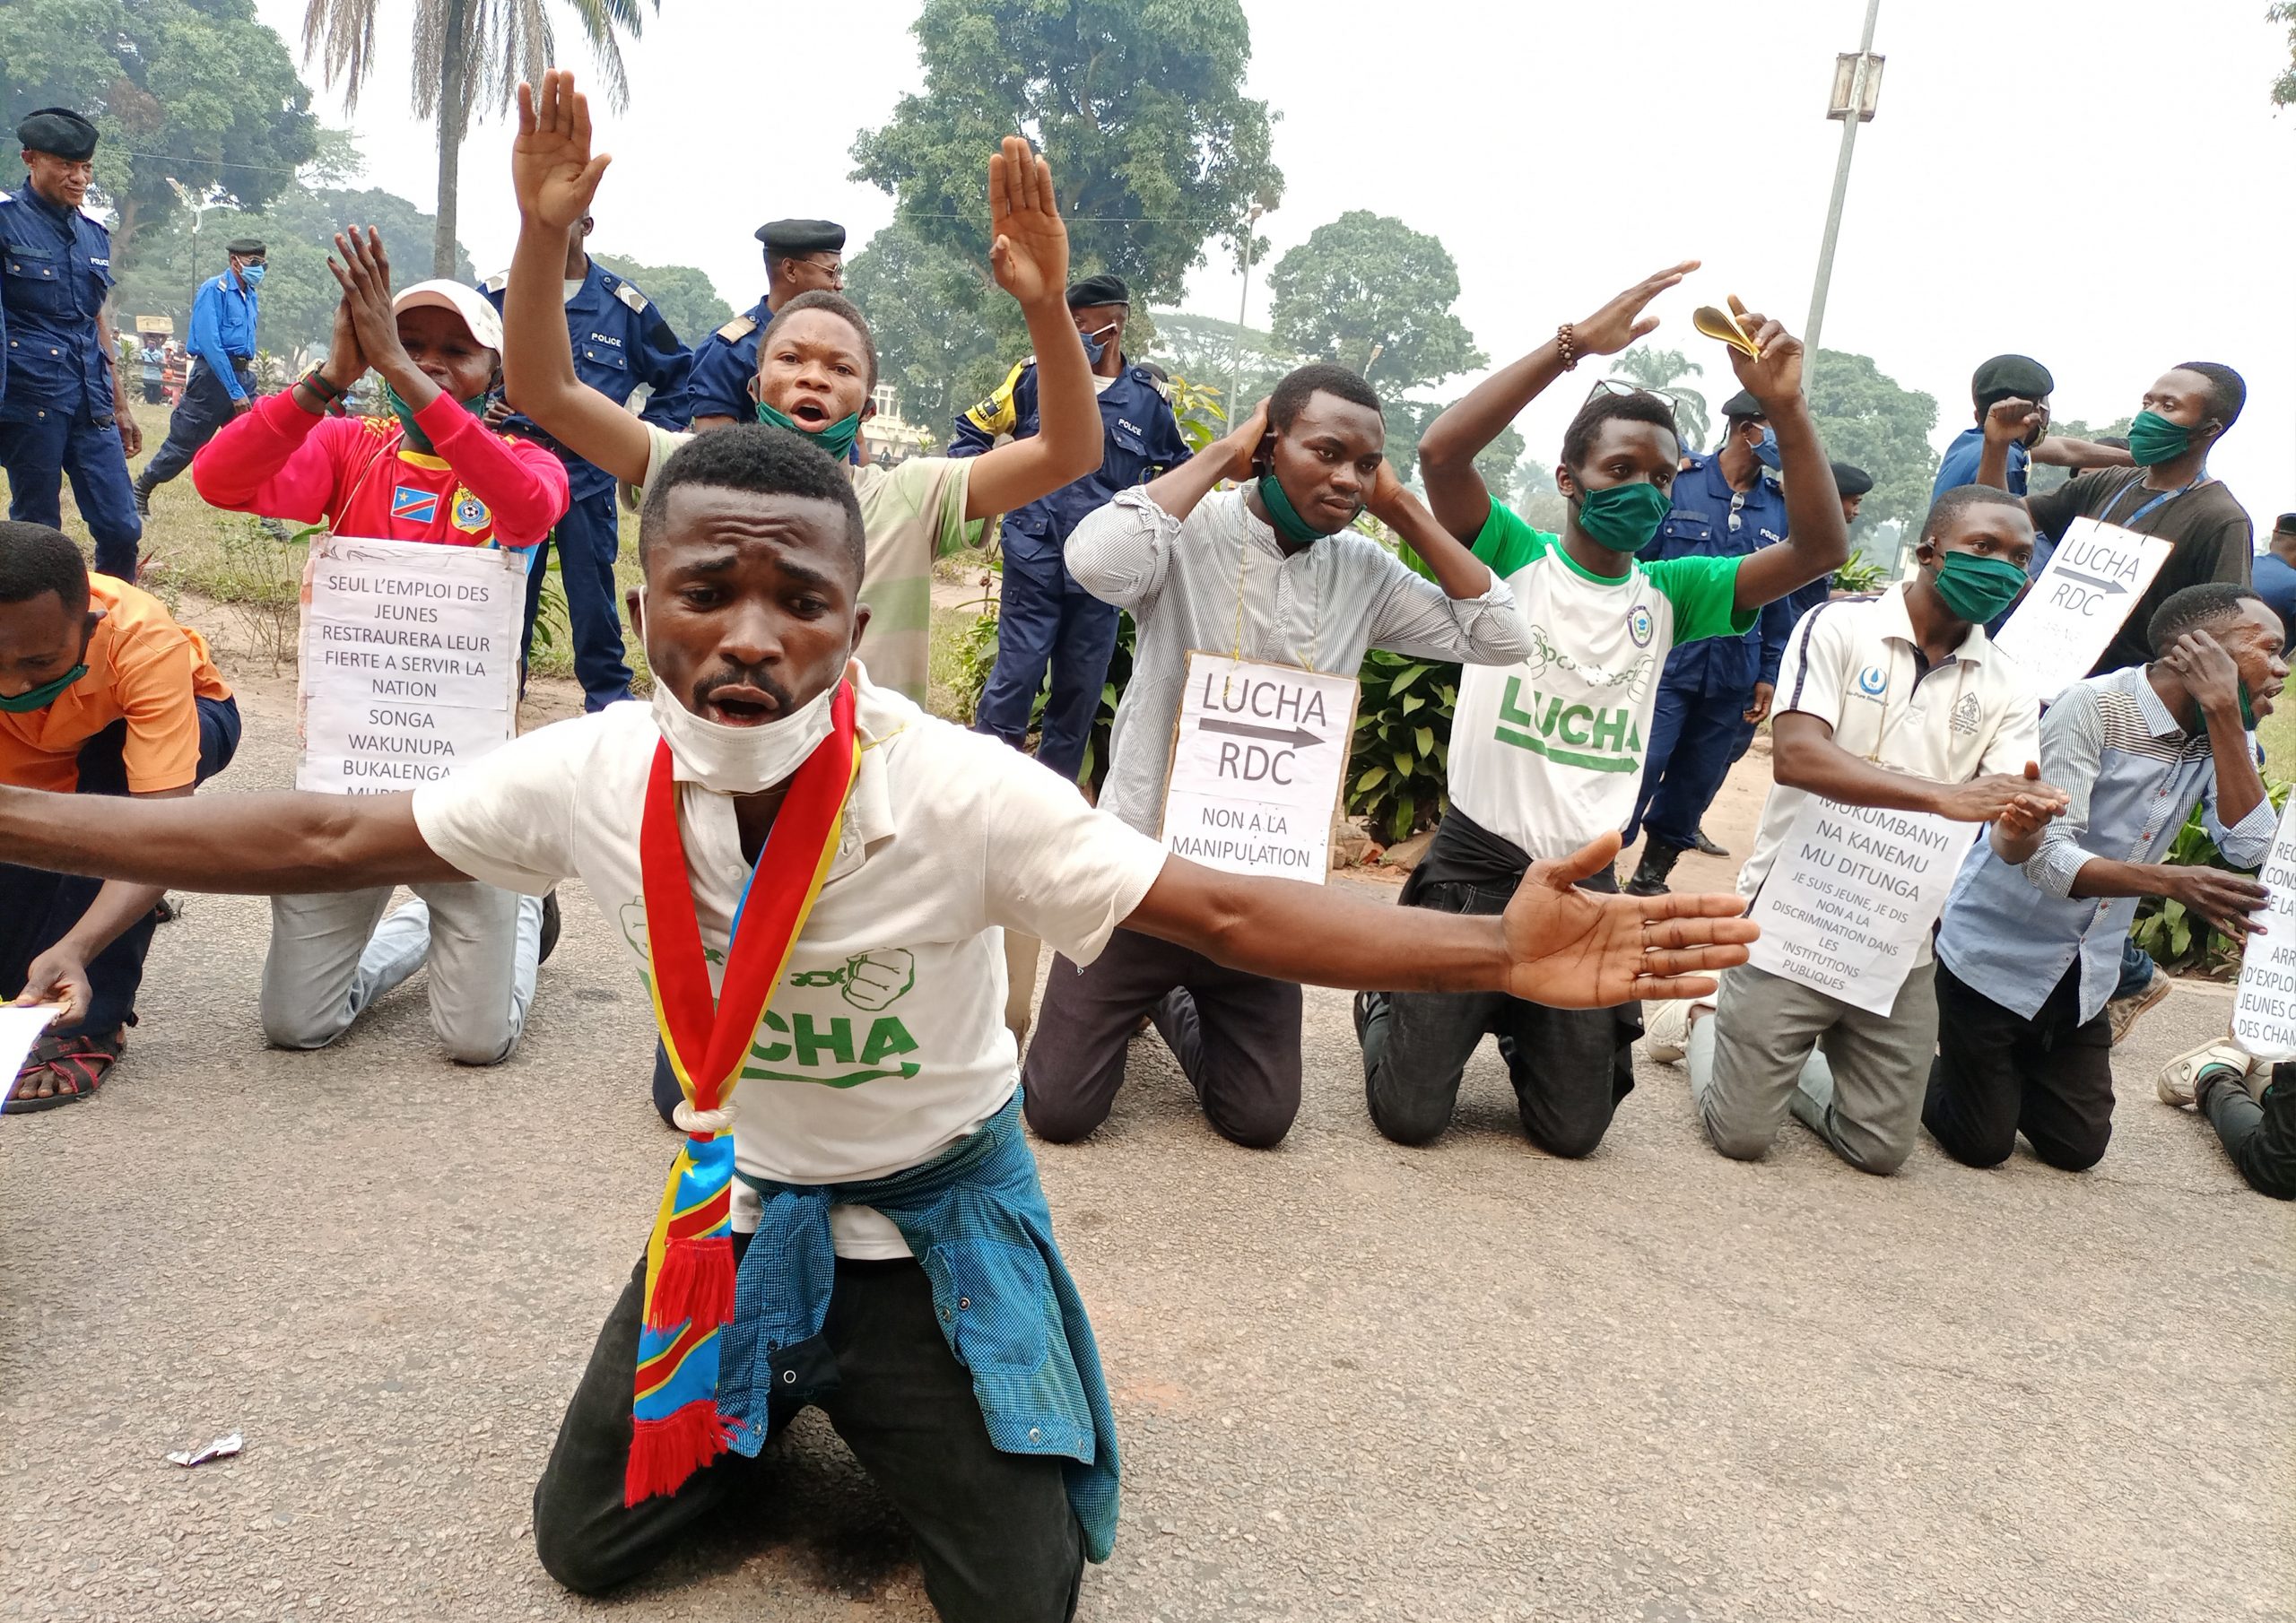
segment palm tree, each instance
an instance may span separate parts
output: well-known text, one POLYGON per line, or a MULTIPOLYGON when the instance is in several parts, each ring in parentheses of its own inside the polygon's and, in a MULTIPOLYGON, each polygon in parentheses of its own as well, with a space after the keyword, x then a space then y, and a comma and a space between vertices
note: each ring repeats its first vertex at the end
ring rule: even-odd
POLYGON ((1677 417, 1692 449, 1701 447, 1709 427, 1707 404, 1701 395, 1683 382, 1689 374, 1702 374, 1702 367, 1677 350, 1655 350, 1637 347, 1620 354, 1613 364, 1614 373, 1674 400, 1677 417))
MULTIPOLYGON (((459 149, 473 110, 507 110, 522 79, 536 82, 556 58, 554 34, 545 0, 412 0, 413 110, 438 125, 439 180, 433 275, 452 276, 456 262, 459 149)), ((327 82, 343 84, 346 111, 352 109, 373 67, 377 23, 387 0, 308 0, 303 30, 305 61, 321 57, 327 82)), ((564 0, 588 39, 610 105, 619 111, 627 106, 628 86, 617 32, 637 38, 643 24, 639 0, 564 0)))

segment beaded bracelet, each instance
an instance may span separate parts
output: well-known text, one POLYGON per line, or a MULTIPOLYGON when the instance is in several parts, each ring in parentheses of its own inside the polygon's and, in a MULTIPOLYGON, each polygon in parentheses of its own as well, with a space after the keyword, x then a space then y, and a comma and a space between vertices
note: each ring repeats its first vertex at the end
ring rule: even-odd
POLYGON ((1562 369, 1565 372, 1574 369, 1579 360, 1579 354, 1573 333, 1573 324, 1565 322, 1557 327, 1556 343, 1561 357, 1562 369))

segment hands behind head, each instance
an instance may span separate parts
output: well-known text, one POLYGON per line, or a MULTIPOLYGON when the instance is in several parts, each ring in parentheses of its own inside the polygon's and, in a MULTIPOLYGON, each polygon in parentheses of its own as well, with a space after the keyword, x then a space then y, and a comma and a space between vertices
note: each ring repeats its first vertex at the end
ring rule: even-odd
POLYGON ((2190 697, 2200 706, 2205 718, 2227 712, 2238 717, 2239 699, 2239 674, 2236 662, 2212 634, 2204 629, 2182 633, 2163 656, 2161 662, 2179 675, 2190 697))
POLYGON ((1233 427, 1214 448, 1228 458, 1222 476, 1239 484, 1257 479, 1262 471, 1258 464, 1259 455, 1271 432, 1268 421, 1268 400, 1263 399, 1241 422, 1233 427))
POLYGON ((1603 1008, 1638 999, 1700 996, 1715 989, 1714 972, 1746 960, 1746 944, 1759 937, 1759 927, 1741 916, 1746 904, 1739 896, 1674 894, 1646 898, 1591 892, 1577 889, 1576 882, 1605 870, 1620 849, 1619 835, 1612 831, 1567 858, 1532 864, 1506 909, 1502 924, 1509 964, 1508 994, 1559 1008, 1603 1008))
POLYGON ((1680 283, 1688 273, 1700 267, 1700 260, 1684 261, 1655 273, 1621 293, 1588 317, 1572 325, 1572 339, 1581 354, 1613 354, 1655 330, 1660 322, 1657 317, 1644 317, 1641 312, 1660 293, 1680 283))
POLYGON ((1405 505, 1411 500, 1410 493, 1396 473, 1391 464, 1382 457, 1372 488, 1366 495, 1364 510, 1391 528, 1396 528, 1405 505))
POLYGON ((1018 135, 1004 138, 1001 151, 990 156, 988 172, 992 270, 998 285, 1024 307, 1065 299, 1069 256, 1068 237, 1055 199, 1048 164, 1018 135))
POLYGON ((539 91, 523 82, 518 89, 518 132, 511 151, 514 189, 522 217, 561 234, 577 227, 587 214, 611 156, 591 156, 592 126, 586 97, 575 90, 572 73, 554 68, 545 73, 539 91))
POLYGON ((1788 334, 1778 320, 1748 310, 1735 295, 1727 299, 1730 308, 1760 352, 1752 358, 1732 346, 1727 352, 1732 367, 1742 385, 1765 405, 1800 395, 1804 350, 1802 341, 1788 334))

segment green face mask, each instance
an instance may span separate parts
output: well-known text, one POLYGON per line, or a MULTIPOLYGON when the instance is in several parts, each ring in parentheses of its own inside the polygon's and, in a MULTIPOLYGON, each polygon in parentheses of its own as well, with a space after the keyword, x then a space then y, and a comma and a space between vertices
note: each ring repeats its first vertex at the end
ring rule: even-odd
POLYGON ((2238 693, 2240 715, 2244 728, 2252 733, 2257 726, 2258 719, 2253 708, 2250 691, 2247 683, 2243 681, 2239 684, 2238 693))
POLYGON ((2147 409, 2135 417, 2127 434, 2129 452, 2133 462, 2139 466, 2152 466, 2178 457, 2190 448, 2192 430, 2147 409))
POLYGON ((2029 583, 2025 571, 2005 560, 1961 552, 1946 552, 1937 568, 1934 584, 1949 610, 1960 620, 1975 625, 1987 622, 2011 604, 2029 583))
MULTIPOLYGON (((414 411, 394 388, 386 385, 386 400, 390 411, 402 426, 405 447, 425 456, 434 453, 433 444, 415 423, 414 411)), ((486 395, 483 393, 459 404, 474 416, 483 416, 486 395)))
POLYGON ((1625 554, 1634 554, 1648 544, 1671 510, 1670 499, 1653 483, 1639 482, 1580 493, 1577 521, 1581 533, 1600 546, 1625 554))
POLYGON ((1269 514, 1272 525, 1281 538, 1295 545, 1308 544, 1335 532, 1320 530, 1309 524, 1296 510, 1275 475, 1271 473, 1261 477, 1257 482, 1257 489, 1269 514))
POLYGON ((0 696, 0 713, 25 714, 47 707, 66 690, 87 673, 89 667, 83 663, 75 665, 63 675, 48 682, 13 697, 0 696))
POLYGON ((758 402, 756 409, 758 421, 800 433, 839 462, 848 459, 862 421, 858 412, 852 413, 818 431, 808 430, 793 419, 763 402, 758 402))

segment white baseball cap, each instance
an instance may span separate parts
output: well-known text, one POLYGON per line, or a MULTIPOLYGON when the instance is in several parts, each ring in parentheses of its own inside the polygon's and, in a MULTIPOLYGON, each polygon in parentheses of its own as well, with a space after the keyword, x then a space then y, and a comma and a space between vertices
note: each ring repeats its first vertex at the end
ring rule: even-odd
POLYGON ((443 308, 458 315, 480 346, 500 352, 503 342, 500 315, 482 293, 456 281, 432 278, 399 291, 393 300, 394 314, 415 308, 443 308))

